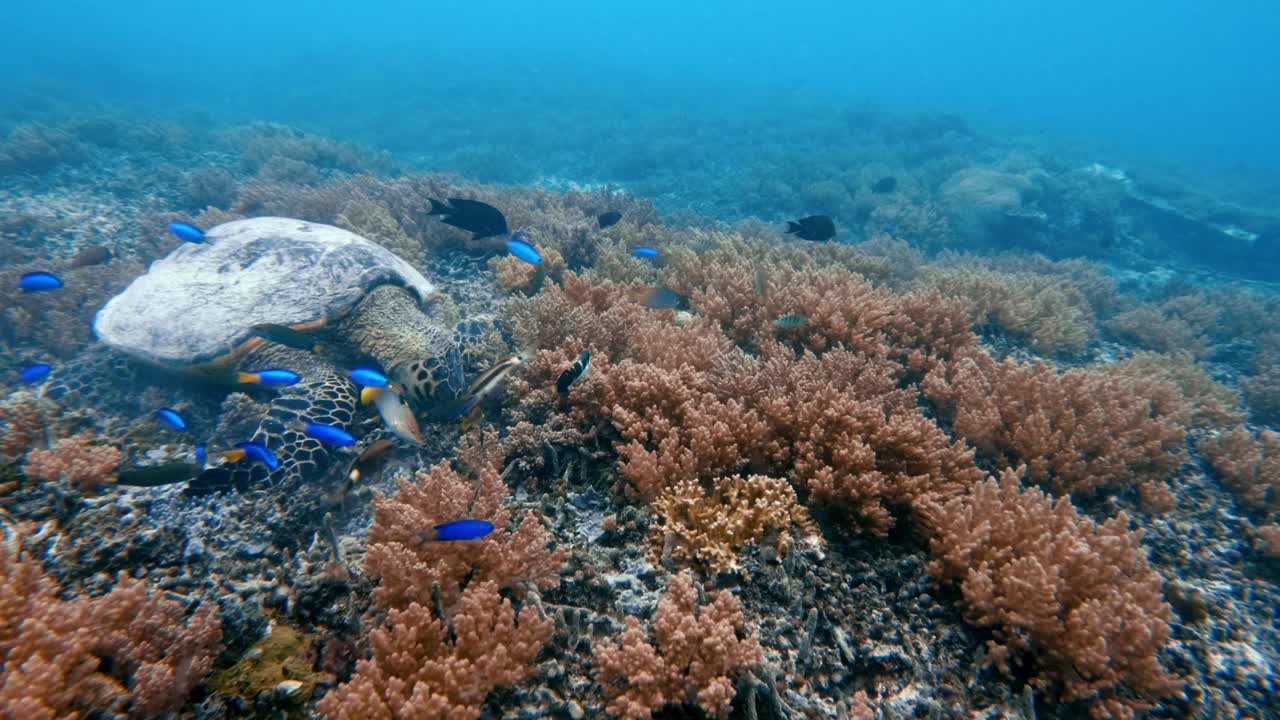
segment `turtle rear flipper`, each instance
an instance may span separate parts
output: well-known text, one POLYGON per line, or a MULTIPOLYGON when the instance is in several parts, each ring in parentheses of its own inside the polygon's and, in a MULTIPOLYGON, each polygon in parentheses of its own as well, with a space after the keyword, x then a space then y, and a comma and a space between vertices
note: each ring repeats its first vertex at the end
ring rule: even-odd
POLYGON ((266 465, 247 458, 204 469, 188 486, 186 493, 195 495, 231 489, 243 490, 265 483, 275 485, 292 485, 319 477, 330 465, 331 450, 300 430, 305 424, 316 423, 337 427, 349 431, 353 429, 358 395, 354 384, 330 368, 313 370, 304 373, 304 382, 282 389, 272 401, 268 411, 249 440, 265 447, 273 453, 280 463, 275 470, 269 470, 266 465))

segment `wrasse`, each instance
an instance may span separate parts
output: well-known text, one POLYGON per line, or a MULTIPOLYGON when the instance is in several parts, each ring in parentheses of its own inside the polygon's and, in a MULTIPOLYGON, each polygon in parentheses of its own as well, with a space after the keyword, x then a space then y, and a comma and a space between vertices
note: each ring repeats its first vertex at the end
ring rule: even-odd
POLYGON ((417 421, 412 412, 395 389, 388 387, 382 389, 374 399, 375 405, 387 428, 400 439, 416 444, 422 444, 422 437, 417 421))
POLYGON ((578 380, 586 375, 589 369, 590 354, 589 351, 584 350, 577 361, 564 371, 558 378, 555 384, 557 393, 562 395, 567 393, 571 385, 578 380))
POLYGON ((468 388, 464 396, 469 400, 472 406, 478 403, 501 384, 504 379, 516 368, 523 364, 523 359, 518 355, 514 355, 500 362, 477 378, 468 388))
POLYGON ((792 329, 802 327, 808 324, 809 319, 806 315, 797 313, 784 315, 774 320, 773 325, 779 328, 792 329))
POLYGON ((252 372, 240 372, 236 375, 240 384, 255 384, 270 387, 282 387, 294 385, 300 381, 300 375, 290 370, 277 368, 271 368, 252 372))
POLYGON ((251 330, 254 335, 274 343, 284 345, 291 348, 313 352, 320 353, 321 347, 311 333, 294 329, 285 325, 267 323, 252 326, 251 330))
POLYGON ((378 440, 365 449, 352 464, 351 468, 348 474, 348 481, 357 482, 361 477, 369 475, 380 470, 386 460, 386 456, 393 446, 393 442, 388 439, 384 438, 378 440))
POLYGON ((118 473, 115 477, 115 484, 128 486, 143 487, 155 487, 185 482, 195 478, 201 466, 180 462, 173 462, 154 466, 138 467, 118 473))

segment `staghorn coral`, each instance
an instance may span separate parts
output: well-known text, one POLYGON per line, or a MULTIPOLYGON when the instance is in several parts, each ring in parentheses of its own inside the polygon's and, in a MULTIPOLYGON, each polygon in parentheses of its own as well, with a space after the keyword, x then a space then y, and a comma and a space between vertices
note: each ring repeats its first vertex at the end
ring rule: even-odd
POLYGON ((1175 419, 1180 423, 1195 428, 1213 428, 1237 425, 1245 420, 1239 396, 1234 390, 1213 380, 1189 353, 1168 354, 1139 352, 1127 360, 1107 366, 1104 371, 1109 375, 1143 385, 1152 391, 1148 394, 1157 414, 1175 419), (1162 396, 1158 393, 1165 388, 1176 391, 1162 396))
POLYGON ((793 528, 798 529, 808 540, 820 542, 820 535, 808 512, 798 503, 794 490, 786 480, 757 475, 745 477, 728 477, 715 479, 708 494, 697 481, 685 480, 667 489, 652 503, 663 524, 657 530, 660 545, 668 535, 674 539, 673 556, 698 562, 717 570, 736 569, 738 549, 748 543, 764 544, 772 537, 774 555, 785 555, 790 546, 793 528))
POLYGON ((1255 436, 1241 425, 1223 432, 1205 436, 1197 445, 1207 458, 1210 465, 1231 491, 1241 498, 1247 507, 1265 510, 1280 510, 1280 433, 1264 429, 1255 436))
POLYGON ((435 617, 429 609, 415 602, 389 612, 386 624, 371 633, 372 658, 360 661, 351 680, 328 693, 316 706, 320 713, 335 720, 471 720, 478 717, 486 695, 497 686, 516 684, 532 671, 530 664, 552 633, 555 624, 531 605, 517 611, 500 596, 496 582, 473 582, 459 597, 457 609, 447 620, 435 617))
POLYGON ((1263 360, 1258 362, 1260 370, 1256 375, 1242 379, 1241 384, 1253 414, 1260 422, 1273 423, 1280 422, 1280 365, 1275 364, 1265 365, 1263 360))
POLYGON ((121 458, 120 449, 109 445, 96 445, 94 436, 86 431, 73 436, 62 439, 50 450, 39 449, 29 452, 22 471, 31 479, 53 482, 64 480, 82 494, 94 494, 101 484, 110 481, 121 458))
POLYGON ((1028 480, 1048 486, 1054 493, 1088 493, 1100 487, 1119 487, 1161 480, 1185 461, 1184 430, 1177 417, 1161 414, 1161 407, 1149 398, 1169 398, 1178 390, 1157 380, 1134 379, 1095 369, 1078 369, 1059 374, 1049 365, 996 362, 984 353, 970 351, 927 375, 921 389, 951 420, 954 431, 1005 468, 1026 464, 1028 480))
POLYGON ((989 479, 974 486, 970 492, 933 508, 935 535, 931 540, 928 571, 939 580, 959 587, 970 623, 992 629, 996 637, 988 642, 988 659, 1006 674, 1025 663, 1032 672, 1030 682, 1053 698, 1086 703, 1093 718, 1130 718, 1178 689, 1177 680, 1162 668, 1156 654, 1169 641, 1171 610, 1161 595, 1162 578, 1149 567, 1139 532, 1128 530, 1128 519, 1123 513, 1100 524, 1079 516, 1066 497, 1054 500, 1036 488, 1022 489, 1016 472, 1006 469, 999 480, 989 479))
POLYGON ((220 627, 215 610, 207 607, 188 615, 181 604, 149 592, 143 581, 122 578, 106 596, 61 599, 59 585, 34 562, 11 557, 6 549, 0 546, 0 707, 5 718, 71 718, 98 711, 141 718, 162 718, 178 708, 211 667, 220 637, 220 627))
POLYGON ((595 675, 609 697, 608 712, 622 720, 648 720, 653 712, 666 705, 696 704, 712 717, 726 718, 734 692, 734 674, 763 660, 763 651, 754 636, 739 637, 738 629, 744 622, 739 600, 727 591, 720 591, 710 603, 700 605, 698 590, 687 573, 673 576, 650 624, 654 640, 649 641, 639 620, 632 616, 626 617, 626 628, 615 643, 601 645, 594 653, 595 675))
POLYGON ((1213 344, 1209 335, 1218 321, 1220 311, 1201 294, 1176 296, 1159 303, 1144 303, 1116 315, 1105 321, 1105 327, 1112 333, 1124 339, 1134 342, 1147 349, 1162 352, 1189 352, 1198 358, 1208 357, 1213 351, 1213 344))
POLYGON ((1041 274, 1004 272, 979 268, 949 267, 929 267, 917 282, 917 287, 935 292, 962 305, 974 325, 996 324, 1014 335, 1027 339, 1034 350, 1050 354, 1079 352, 1096 332, 1090 304, 1083 294, 1063 279, 1041 274))
MULTIPOLYGON (((376 500, 364 567, 381 582, 374 592, 374 601, 384 609, 406 607, 413 602, 428 603, 434 586, 438 584, 442 604, 448 610, 458 605, 466 584, 491 581, 503 588, 513 588, 528 583, 543 589, 555 585, 567 551, 548 549, 549 535, 536 516, 526 515, 514 530, 510 530, 512 515, 505 505, 508 493, 492 456, 481 460, 482 454, 473 450, 465 454, 473 459, 476 480, 471 480, 451 468, 447 462, 438 463, 428 472, 419 471, 413 481, 399 479, 396 495, 376 500), (495 531, 478 541, 443 545, 430 541, 430 529, 436 525, 465 516, 494 522, 495 531)), ((488 435, 483 442, 497 446, 496 435, 488 435)))

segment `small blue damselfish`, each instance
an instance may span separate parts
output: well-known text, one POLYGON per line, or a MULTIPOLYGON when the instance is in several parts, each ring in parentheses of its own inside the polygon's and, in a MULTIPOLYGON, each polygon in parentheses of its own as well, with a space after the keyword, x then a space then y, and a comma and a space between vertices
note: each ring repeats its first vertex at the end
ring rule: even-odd
POLYGON ((23 274, 19 281, 18 286, 24 293, 43 292, 61 288, 65 285, 62 280, 52 273, 45 271, 36 271, 23 274))
POLYGON ((183 431, 187 430, 187 425, 181 416, 175 410, 168 408, 161 408, 155 411, 156 418, 163 424, 174 430, 183 431))
POLYGON ((646 246, 639 246, 632 249, 632 255, 638 258, 645 259, 654 259, 658 257, 660 253, 657 249, 646 246))
POLYGON ((168 226, 169 230, 177 237, 185 242, 196 243, 203 243, 205 239, 205 234, 203 230, 189 223, 183 222, 171 222, 168 226))
POLYGON ((387 387, 389 382, 385 375, 378 371, 371 368, 363 367, 353 368, 347 375, 354 382, 363 387, 371 387, 378 388, 387 387))
POLYGON ((29 384, 39 382, 49 375, 51 371, 51 366, 47 364, 30 364, 23 368, 19 376, 22 382, 29 384))
POLYGON ((207 453, 204 445, 197 445, 194 450, 195 464, 198 468, 203 469, 207 463, 207 453))
POLYGON ((506 245, 511 254, 524 261, 533 265, 537 265, 541 264, 542 260, 541 256, 535 248, 522 237, 518 232, 506 241, 506 245))
POLYGON ((494 525, 488 521, 476 519, 459 519, 434 526, 434 539, 440 541, 468 540, 481 538, 493 531, 494 525))
POLYGON ((337 447, 344 447, 354 445, 355 441, 353 436, 339 427, 317 423, 309 423, 304 430, 307 435, 316 439, 326 446, 337 447))

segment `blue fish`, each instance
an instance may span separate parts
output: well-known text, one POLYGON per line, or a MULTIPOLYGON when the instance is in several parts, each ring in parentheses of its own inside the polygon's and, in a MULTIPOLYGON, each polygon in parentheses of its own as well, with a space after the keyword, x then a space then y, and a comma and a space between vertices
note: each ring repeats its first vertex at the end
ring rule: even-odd
POLYGON ((308 423, 304 430, 307 435, 316 439, 326 446, 337 447, 351 446, 355 444, 355 438, 340 427, 316 423, 308 423))
POLYGON ((205 239, 205 234, 203 230, 189 223, 183 222, 171 222, 168 226, 169 230, 177 237, 186 242, 197 243, 203 243, 205 239))
POLYGON ((51 366, 47 364, 38 363, 26 365, 20 373, 20 378, 22 382, 29 384, 39 382, 49 375, 51 371, 51 366))
POLYGON ((46 271, 35 271, 23 274, 20 279, 18 285, 21 290, 25 293, 29 293, 49 291, 64 287, 63 281, 55 275, 46 271))
POLYGON ((348 374, 348 377, 357 384, 363 387, 383 388, 388 386, 389 382, 386 376, 380 372, 371 368, 363 367, 353 368, 348 374))
POLYGON ((195 458, 195 463, 197 467, 203 469, 207 463, 207 453, 204 445, 197 445, 194 452, 195 458))
POLYGON ((238 382, 242 384, 257 384, 269 387, 281 387, 294 385, 300 381, 300 375, 287 369, 271 368, 252 372, 238 372, 238 382))
POLYGON ((520 259, 530 264, 535 265, 541 264, 542 260, 541 256, 533 246, 523 239, 521 235, 517 233, 506 241, 507 249, 514 255, 520 259))
POLYGON ((434 526, 434 539, 440 541, 470 540, 484 537, 494 530, 494 525, 489 521, 474 519, 459 519, 434 526))
POLYGON ((639 246, 632 249, 631 254, 637 258, 646 259, 656 259, 659 255, 659 251, 654 248, 646 246, 639 246))
POLYGON ((175 410, 168 408, 162 408, 155 411, 156 418, 163 424, 174 430, 183 431, 187 430, 187 425, 181 416, 175 410))
POLYGON ((279 466, 279 461, 273 452, 263 445, 255 442, 242 442, 235 445, 236 450, 224 452, 224 457, 234 462, 246 458, 250 460, 262 463, 274 472, 279 466), (238 453, 238 457, 234 456, 238 453))

